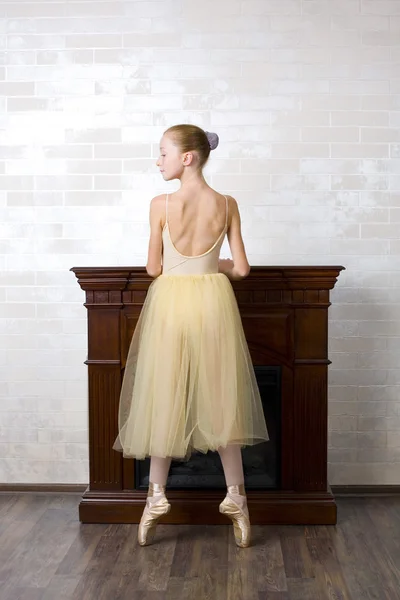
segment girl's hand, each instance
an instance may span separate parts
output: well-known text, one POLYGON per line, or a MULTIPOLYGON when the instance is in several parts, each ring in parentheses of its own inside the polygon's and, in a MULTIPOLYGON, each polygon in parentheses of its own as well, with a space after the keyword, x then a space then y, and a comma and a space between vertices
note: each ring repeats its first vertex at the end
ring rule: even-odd
POLYGON ((233 260, 229 259, 219 259, 219 272, 226 274, 227 274, 233 271, 232 270, 234 266, 233 260))

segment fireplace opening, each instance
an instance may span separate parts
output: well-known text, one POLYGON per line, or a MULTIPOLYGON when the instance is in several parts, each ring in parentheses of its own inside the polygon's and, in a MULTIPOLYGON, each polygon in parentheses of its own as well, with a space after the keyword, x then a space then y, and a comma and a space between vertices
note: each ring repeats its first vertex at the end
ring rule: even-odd
MULTIPOLYGON (((281 368, 277 366, 254 366, 255 372, 260 393, 269 435, 269 440, 265 442, 244 448, 242 452, 246 489, 279 489, 280 485, 281 441, 281 368)), ((225 481, 221 462, 217 452, 209 452, 205 454, 195 452, 187 462, 172 461, 167 483, 167 487, 171 489, 225 489, 225 481)), ((135 475, 136 489, 147 489, 149 482, 149 475, 150 459, 140 460, 135 460, 135 475)))

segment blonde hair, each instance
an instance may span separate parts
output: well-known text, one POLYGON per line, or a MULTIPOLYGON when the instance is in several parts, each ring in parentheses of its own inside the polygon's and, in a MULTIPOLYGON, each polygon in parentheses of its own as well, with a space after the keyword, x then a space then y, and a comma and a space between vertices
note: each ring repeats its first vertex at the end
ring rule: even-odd
POLYGON ((178 124, 167 129, 164 133, 172 136, 176 145, 178 146, 182 153, 193 151, 197 152, 199 158, 200 168, 203 168, 209 157, 211 149, 214 149, 218 144, 218 136, 205 131, 197 126, 189 124, 178 124), (216 144, 210 145, 210 137, 207 136, 216 136, 216 144))

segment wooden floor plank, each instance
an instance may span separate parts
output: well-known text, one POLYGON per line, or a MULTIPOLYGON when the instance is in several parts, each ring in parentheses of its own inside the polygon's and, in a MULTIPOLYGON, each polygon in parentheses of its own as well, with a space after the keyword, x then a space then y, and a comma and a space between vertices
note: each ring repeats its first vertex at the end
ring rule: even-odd
POLYGON ((6 589, 2 588, 0 592, 0 596, 1 600, 43 600, 43 596, 44 592, 43 588, 21 587, 17 586, 6 589))
POLYGON ((16 494, 4 493, 0 493, 0 522, 2 522, 6 516, 12 509, 14 505, 18 502, 20 496, 16 494))
POLYGON ((281 592, 265 591, 263 592, 259 592, 258 599, 259 600, 290 600, 290 598, 288 594, 288 592, 281 592))
POLYGON ((138 581, 138 589, 148 592, 165 592, 167 588, 176 546, 176 536, 173 529, 177 526, 169 525, 157 525, 157 537, 152 545, 147 547, 137 547, 135 555, 139 554, 142 564, 141 572, 138 581))
POLYGON ((70 600, 72 597, 77 586, 79 582, 79 576, 61 575, 55 575, 50 582, 40 600, 70 600))
POLYGON ((400 571, 400 503, 397 498, 386 498, 384 503, 378 498, 370 498, 366 504, 366 510, 370 519, 373 523, 376 534, 389 555, 397 571, 396 577, 400 571))
POLYGON ((101 538, 108 526, 105 524, 83 524, 79 527, 77 535, 64 558, 61 562, 57 570, 56 575, 64 575, 75 576, 84 572, 90 561, 101 538))
POLYGON ((117 561, 114 563, 110 574, 105 581, 98 599, 106 598, 113 598, 113 600, 120 600, 131 597, 136 597, 137 591, 137 584, 142 567, 141 554, 138 550, 137 539, 137 526, 129 525, 130 530, 128 534, 121 543, 121 549, 117 561))
POLYGON ((90 600, 97 599, 101 594, 105 583, 111 575, 114 567, 119 558, 120 551, 129 535, 132 535, 132 525, 109 525, 101 536, 90 561, 82 575, 72 597, 75 600, 90 600))
POLYGON ((79 529, 79 522, 69 522, 62 510, 47 509, 31 530, 30 534, 26 536, 0 568, 0 580, 7 579, 22 587, 31 587, 46 588, 77 534, 79 529))
POLYGON ((315 577, 312 578, 288 578, 287 582, 288 586, 289 600, 327 600, 330 598, 321 591, 319 584, 315 577))
POLYGON ((7 523, 17 521, 27 521, 35 523, 39 520, 47 509, 50 501, 48 496, 25 494, 11 496, 9 503, 7 502, 5 497, 0 495, 0 498, 4 499, 3 509, 5 512, 0 514, 1 521, 7 523))
POLYGON ((278 527, 269 527, 267 530, 265 527, 257 526, 253 528, 253 535, 254 545, 252 549, 253 558, 251 568, 256 575, 256 587, 259 592, 286 592, 287 588, 286 575, 282 551, 280 536, 278 527))
MULTIPOLYGON (((342 499, 339 522, 335 530, 331 534, 349 591, 352 598, 360 597, 370 600, 399 600, 399 574, 394 578, 395 570, 391 558, 383 546, 379 544, 375 525, 368 515, 366 508, 367 499, 358 499, 342 499), (385 560, 391 565, 385 564, 385 560)), ((381 502, 386 503, 383 497, 381 502)))
POLYGON ((194 539, 197 539, 200 533, 200 527, 193 527, 189 525, 180 525, 178 530, 176 532, 176 547, 171 568, 170 577, 179 580, 185 577, 191 568, 193 561, 193 554, 196 547, 194 543, 194 539))
POLYGON ((201 533, 202 549, 198 585, 198 589, 199 597, 205 600, 215 600, 215 598, 226 600, 227 596, 228 555, 228 546, 227 542, 228 534, 228 526, 215 526, 209 525, 203 527, 201 533))
POLYGON ((251 546, 245 549, 237 547, 233 535, 233 531, 229 531, 229 559, 227 596, 228 600, 238 600, 242 598, 247 598, 250 600, 259 600, 258 592, 263 589, 262 583, 260 579, 260 572, 259 568, 265 568, 265 560, 261 565, 256 563, 262 555, 262 546, 256 535, 251 546))
POLYGON ((171 576, 168 583, 168 587, 165 596, 166 600, 196 600, 197 598, 201 598, 199 590, 200 590, 200 580, 196 577, 192 578, 182 577, 177 577, 171 576))
POLYGON ((321 594, 326 596, 326 598, 335 598, 335 600, 352 600, 336 553, 335 546, 330 537, 321 536, 321 537, 316 536, 314 537, 308 537, 306 541, 310 556, 313 562, 315 577, 318 582, 321 594))
POLYGON ((0 565, 5 563, 10 556, 24 539, 29 535, 35 525, 34 521, 23 520, 25 521, 22 521, 7 522, 2 533, 0 535, 0 565))
POLYGON ((312 561, 308 551, 304 528, 300 526, 287 526, 280 529, 280 537, 283 557, 285 568, 286 577, 293 579, 302 578, 306 579, 314 577, 314 571, 312 561))

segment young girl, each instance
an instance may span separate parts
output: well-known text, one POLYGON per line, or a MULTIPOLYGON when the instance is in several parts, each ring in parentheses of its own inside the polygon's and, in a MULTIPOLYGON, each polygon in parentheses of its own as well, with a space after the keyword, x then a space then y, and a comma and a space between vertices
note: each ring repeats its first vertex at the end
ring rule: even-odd
POLYGON ((227 495, 218 509, 233 521, 236 545, 246 548, 250 543, 250 523, 245 494, 241 447, 265 441, 268 437, 260 396, 235 297, 229 279, 236 280, 247 276, 250 269, 243 244, 238 206, 232 197, 219 194, 206 183, 202 171, 210 153, 218 144, 218 136, 191 125, 177 125, 168 129, 162 136, 157 164, 165 181, 180 179, 181 187, 176 193, 154 197, 150 209, 150 236, 147 266, 147 273, 156 279, 150 286, 129 350, 121 392, 119 416, 119 435, 113 447, 124 452, 124 456, 140 459, 151 455, 148 496, 138 531, 139 545, 149 544, 153 538, 158 520, 172 508, 165 497, 165 487, 172 458, 185 460, 195 451, 219 451, 227 486, 227 495), (233 260, 219 260, 220 249, 227 233, 233 260))

